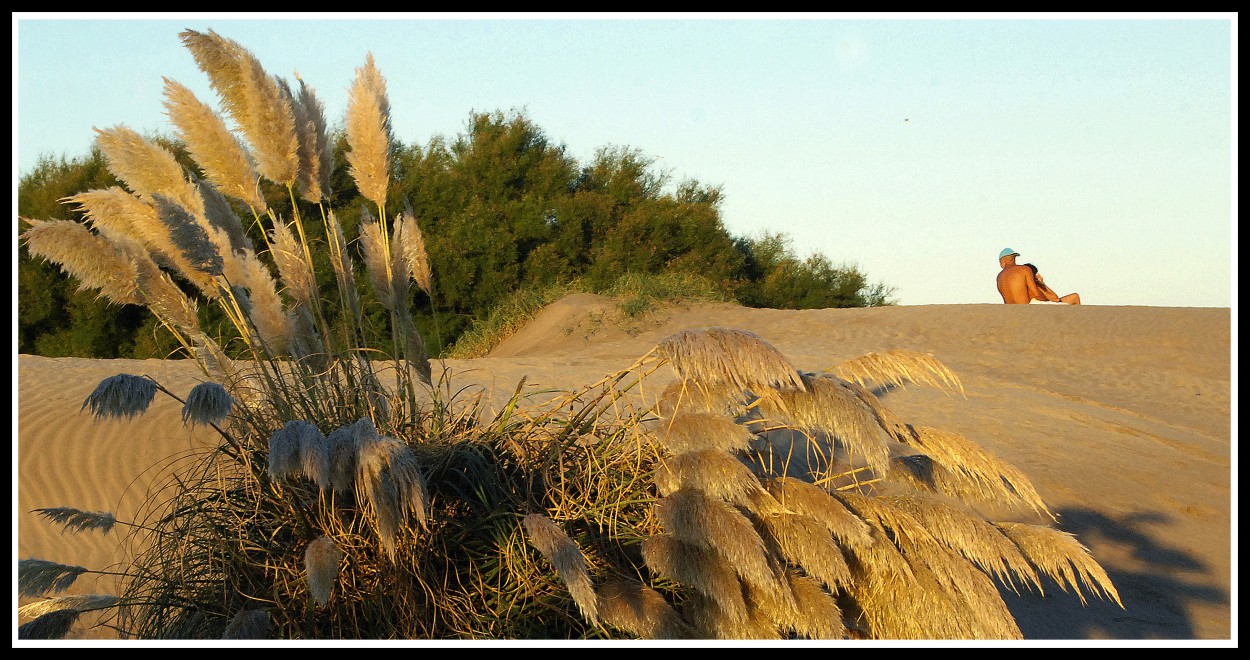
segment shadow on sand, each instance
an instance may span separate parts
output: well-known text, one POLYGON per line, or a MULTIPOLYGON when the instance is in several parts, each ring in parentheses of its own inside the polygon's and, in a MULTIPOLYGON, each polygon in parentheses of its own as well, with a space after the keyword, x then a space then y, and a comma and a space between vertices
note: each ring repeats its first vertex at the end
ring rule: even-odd
POLYGON ((1187 576, 1207 569, 1190 555, 1157 544, 1149 532, 1149 526, 1169 523, 1169 518, 1161 514, 1136 514, 1115 518, 1086 508, 1071 508, 1058 511, 1061 530, 1074 534, 1088 548, 1093 543, 1121 546, 1146 565, 1144 570, 1135 572, 1105 568, 1124 605, 1124 610, 1111 601, 1087 595, 1085 604, 1074 594, 1047 580, 1045 597, 1032 593, 1017 594, 1006 588, 1000 588, 1004 601, 1014 616, 1026 640, 1103 640, 1196 639, 1195 627, 1188 614, 1188 605, 1199 603, 1227 605, 1230 597, 1226 589, 1200 584, 1187 576))

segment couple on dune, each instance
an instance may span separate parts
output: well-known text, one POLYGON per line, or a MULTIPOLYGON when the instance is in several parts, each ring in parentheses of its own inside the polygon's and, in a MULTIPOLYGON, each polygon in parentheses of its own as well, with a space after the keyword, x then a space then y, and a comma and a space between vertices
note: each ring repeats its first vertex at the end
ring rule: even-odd
POLYGON ((997 277, 997 288, 1005 304, 1028 304, 1035 301, 1045 303, 1069 304, 1080 305, 1080 295, 1074 292, 1061 297, 1046 285, 1034 264, 1016 264, 1016 258, 1020 254, 1009 248, 1004 248, 999 255, 1000 272, 997 277))

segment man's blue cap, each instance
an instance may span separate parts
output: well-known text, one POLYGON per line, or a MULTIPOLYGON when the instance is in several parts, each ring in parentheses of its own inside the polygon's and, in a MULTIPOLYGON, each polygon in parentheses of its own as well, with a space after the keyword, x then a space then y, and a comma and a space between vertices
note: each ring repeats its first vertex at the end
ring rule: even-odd
POLYGON ((1019 256, 1019 254, 1010 248, 1005 248, 999 253, 999 258, 1001 259, 1008 256, 1019 256))

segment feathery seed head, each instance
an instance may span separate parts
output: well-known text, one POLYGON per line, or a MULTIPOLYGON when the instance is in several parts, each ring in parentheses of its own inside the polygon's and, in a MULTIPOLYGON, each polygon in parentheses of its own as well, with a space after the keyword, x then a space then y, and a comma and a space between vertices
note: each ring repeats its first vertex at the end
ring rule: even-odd
POLYGON ((130 418, 145 412, 153 400, 156 392, 156 383, 149 378, 127 374, 119 374, 103 380, 85 400, 80 410, 90 408, 91 414, 98 419, 119 418, 130 418))
POLYGON ((661 341, 658 347, 669 362, 680 379, 708 385, 729 384, 741 390, 782 389, 804 390, 804 386, 797 371, 777 349, 753 333, 742 330, 719 328, 708 328, 701 330, 686 330, 673 334, 661 341))
POLYGON ((189 421, 193 427, 198 424, 210 425, 220 423, 229 416, 234 400, 220 384, 213 382, 204 382, 195 386, 188 395, 182 413, 184 425, 189 421))
POLYGON ((94 129, 97 136, 95 142, 105 159, 111 172, 136 194, 149 200, 152 194, 162 192, 171 195, 173 191, 186 185, 184 170, 170 151, 146 139, 128 127, 118 125, 107 129, 94 129))
POLYGON ((322 535, 309 544, 305 552, 305 572, 310 592, 318 604, 323 607, 327 604, 335 582, 337 578, 344 553, 330 537, 322 535))
POLYGON ((32 603, 18 608, 18 617, 38 617, 51 612, 70 610, 81 612, 115 607, 120 599, 115 596, 104 594, 78 594, 50 598, 32 603))
POLYGON ((342 493, 348 492, 354 487, 357 462, 358 443, 356 437, 354 424, 333 430, 327 437, 327 444, 331 470, 331 486, 335 492, 342 493))
POLYGON ((76 580, 78 576, 87 571, 84 567, 66 565, 41 559, 28 558, 19 560, 18 567, 18 592, 20 596, 33 597, 41 596, 49 592, 53 593, 63 591, 72 585, 76 580))
POLYGON ((143 300, 136 283, 138 279, 137 267, 120 248, 107 238, 93 233, 80 223, 67 221, 43 221, 21 218, 32 226, 20 236, 31 253, 61 266, 65 271, 79 280, 79 290, 97 289, 112 302, 120 304, 142 304, 143 300))
POLYGON ((269 441, 269 475, 273 480, 292 477, 303 473, 303 464, 301 460, 301 449, 309 436, 317 436, 321 435, 320 431, 311 423, 301 420, 293 420, 287 422, 284 427, 273 434, 269 441))
POLYGON ((390 110, 383 78, 374 65, 373 56, 368 54, 365 65, 357 69, 357 76, 350 90, 346 121, 346 133, 350 150, 347 154, 351 174, 361 195, 373 202, 380 208, 385 208, 389 175, 391 143, 390 110))
POLYGON ((296 77, 299 83, 299 92, 294 96, 293 109, 299 143, 299 159, 300 165, 297 182, 303 198, 313 203, 317 203, 330 194, 330 174, 332 167, 332 153, 328 142, 323 105, 317 97, 314 90, 301 79, 297 72, 296 77))
POLYGON ((116 522, 114 515, 106 512, 87 512, 67 507, 57 507, 35 509, 34 512, 50 521, 64 526, 62 532, 69 531, 75 533, 85 530, 97 529, 106 534, 110 531, 116 522))
POLYGON ((208 181, 202 180, 196 182, 196 186, 204 203, 205 218, 209 226, 220 231, 225 235, 226 239, 222 246, 223 250, 232 253, 238 251, 254 251, 254 246, 250 238, 246 235, 242 222, 226 198, 216 186, 208 181))
POLYGON ((432 296, 432 276, 429 259, 423 235, 415 218, 410 209, 401 216, 396 224, 397 228, 397 239, 401 246, 401 250, 407 267, 407 274, 415 282, 421 290, 432 296))
POLYGON ((576 543, 553 521, 545 515, 535 513, 524 516, 522 523, 526 530, 529 542, 549 561, 565 584, 583 616, 594 625, 598 621, 597 601, 589 574, 586 560, 576 543))
POLYGON ((605 623, 625 631, 641 639, 694 639, 697 635, 660 593, 640 583, 614 580, 604 584, 597 589, 597 611, 601 620, 605 623))
POLYGON ((211 107, 197 99, 189 89, 173 80, 165 78, 166 113, 174 124, 179 138, 186 144, 188 151, 203 171, 206 178, 225 193, 248 204, 258 213, 267 212, 267 206, 257 186, 257 178, 251 158, 242 142, 233 134, 224 121, 211 107))
MULTIPOLYGON (((356 486, 359 498, 370 502, 377 517, 379 534, 388 556, 394 559, 400 529, 412 515, 423 528, 427 525, 428 496, 425 479, 415 455, 405 443, 389 437, 379 437, 370 423, 357 431, 358 444, 356 486)), ((363 424, 364 418, 356 426, 363 424)))
POLYGON ((69 609, 60 609, 43 614, 28 622, 19 626, 17 630, 17 639, 63 639, 68 633, 81 614, 79 610, 69 609))
POLYGON ((330 447, 327 437, 319 433, 304 433, 300 439, 300 469, 304 476, 315 483, 323 490, 331 489, 333 480, 330 447))
POLYGON ((244 610, 235 614, 228 623, 222 635, 222 639, 266 639, 270 637, 271 618, 268 612, 261 610, 244 610))
POLYGON ((224 265, 222 257, 212 242, 206 230, 197 222, 192 214, 172 199, 162 194, 157 193, 152 195, 159 217, 167 226, 171 240, 180 253, 193 268, 212 277, 222 276, 224 265))

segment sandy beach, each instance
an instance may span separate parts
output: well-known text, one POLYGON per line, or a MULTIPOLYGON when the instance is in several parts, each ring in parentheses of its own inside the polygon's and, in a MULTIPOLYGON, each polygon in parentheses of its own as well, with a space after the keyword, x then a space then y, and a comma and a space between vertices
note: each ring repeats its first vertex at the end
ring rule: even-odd
MULTIPOLYGON (((1107 571, 1125 606, 1094 599, 1083 605, 1075 595, 1051 588, 1044 596, 1004 594, 1027 641, 1143 641, 1196 643, 1236 640, 1236 462, 1230 309, 1033 305, 943 305, 797 311, 756 309, 718 303, 669 308, 638 318, 622 319, 608 299, 578 294, 550 306, 487 357, 435 363, 448 370, 453 384, 483 388, 495 402, 510 394, 523 376, 532 390, 577 388, 625 367, 669 334, 685 329, 718 326, 752 331, 782 351, 798 369, 816 371, 872 351, 907 349, 930 353, 961 378, 966 397, 915 385, 884 393, 882 402, 906 421, 958 432, 1024 471, 1059 519, 1058 527, 1075 535, 1107 571)), ((119 532, 66 534, 31 512, 36 508, 66 506, 130 517, 161 470, 214 439, 203 429, 187 430, 173 401, 158 399, 146 415, 127 421, 96 422, 80 406, 101 380, 117 373, 148 374, 173 391, 187 391, 201 379, 192 364, 178 361, 96 360, 18 355, 16 372, 14 484, 15 555, 104 570, 126 560, 118 549, 119 532)), ((116 584, 83 578, 68 593, 115 593, 116 584)))

